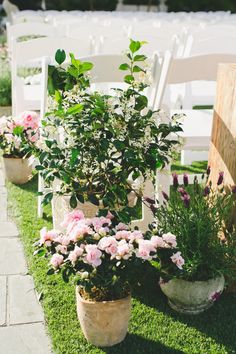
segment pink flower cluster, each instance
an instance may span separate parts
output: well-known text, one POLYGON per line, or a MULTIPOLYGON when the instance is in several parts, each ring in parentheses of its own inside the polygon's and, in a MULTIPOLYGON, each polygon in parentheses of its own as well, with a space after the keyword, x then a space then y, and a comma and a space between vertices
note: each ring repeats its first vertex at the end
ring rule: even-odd
POLYGON ((15 128, 20 127, 22 128, 22 132, 25 138, 26 139, 33 143, 37 142, 39 139, 39 117, 37 113, 32 111, 26 111, 15 117, 2 117, 0 125, 0 135, 3 135, 5 138, 6 144, 13 145, 17 149, 21 148, 22 140, 22 136, 14 133, 15 128))
MULTIPOLYGON (((144 239, 144 236, 141 231, 137 230, 132 231, 127 225, 120 223, 114 227, 112 223, 113 216, 110 212, 106 217, 96 217, 89 219, 84 216, 83 212, 79 210, 75 210, 67 215, 62 225, 65 229, 65 233, 61 234, 54 230, 48 231, 44 227, 41 231, 41 236, 39 242, 40 246, 45 246, 54 253, 50 261, 51 266, 56 270, 66 262, 71 264, 72 268, 76 266, 77 261, 83 262, 84 264, 88 264, 95 268, 101 265, 103 261, 114 261, 111 266, 120 264, 121 261, 128 261, 136 257, 145 261, 150 260, 156 257, 157 248, 175 248, 177 245, 175 236, 171 233, 165 234, 162 237, 154 236, 149 240, 144 239)), ((172 256, 171 260, 180 268, 183 263, 178 253, 172 256)))

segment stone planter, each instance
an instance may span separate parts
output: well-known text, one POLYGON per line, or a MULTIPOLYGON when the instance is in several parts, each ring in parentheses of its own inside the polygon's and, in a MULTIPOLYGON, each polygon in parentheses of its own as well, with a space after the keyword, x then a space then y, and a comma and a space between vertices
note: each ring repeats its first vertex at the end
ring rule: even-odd
MULTIPOLYGON (((63 231, 61 224, 65 218, 66 215, 70 212, 74 210, 70 206, 70 196, 68 196, 54 195, 52 201, 52 209, 53 225, 54 229, 61 231, 63 231)), ((82 210, 85 216, 85 217, 90 218, 95 217, 96 213, 97 213, 99 208, 95 205, 89 202, 82 203, 78 202, 76 209, 81 210, 82 210)))
POLYGON ((178 312, 186 314, 198 314, 206 310, 212 306, 214 302, 214 297, 218 297, 222 292, 224 288, 225 280, 223 275, 216 278, 205 281, 198 281, 194 282, 186 281, 182 279, 173 279, 167 282, 163 282, 161 278, 160 282, 160 286, 163 293, 167 296, 170 307, 178 312))
POLYGON ((3 155, 3 164, 5 176, 6 179, 11 182, 15 184, 24 184, 28 182, 31 178, 32 171, 33 167, 29 165, 29 159, 18 158, 14 158, 4 157, 3 155))
POLYGON ((112 301, 94 302, 85 300, 80 296, 78 287, 76 288, 77 308, 77 313, 84 336, 89 342, 99 347, 110 347, 123 341, 127 333, 129 320, 131 313, 131 297, 129 296, 123 299, 112 301))
POLYGON ((0 106, 0 118, 4 116, 11 116, 12 114, 12 107, 10 106, 0 106))

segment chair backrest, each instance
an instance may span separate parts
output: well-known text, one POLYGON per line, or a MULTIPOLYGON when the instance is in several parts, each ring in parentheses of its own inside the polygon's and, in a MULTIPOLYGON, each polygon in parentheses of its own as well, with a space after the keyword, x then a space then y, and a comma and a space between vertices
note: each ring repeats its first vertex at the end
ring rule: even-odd
POLYGON ((22 95, 24 83, 23 79, 18 77, 18 67, 33 67, 40 68, 41 64, 42 58, 46 56, 54 60, 55 54, 57 49, 64 49, 68 54, 72 52, 78 57, 88 55, 90 52, 90 44, 82 39, 83 40, 78 40, 66 38, 58 38, 48 37, 46 38, 40 38, 31 40, 24 42, 15 43, 15 46, 13 47, 12 60, 12 68, 11 72, 12 78, 12 104, 13 114, 19 113, 17 107, 26 106, 27 108, 27 102, 22 103, 24 99, 22 95))
POLYGON ((12 4, 9 0, 5 0, 2 2, 2 6, 5 11, 6 12, 8 21, 11 23, 13 22, 13 14, 19 12, 19 8, 16 5, 12 4))
POLYGON ((33 23, 28 22, 24 23, 20 23, 13 25, 8 25, 7 27, 7 31, 8 47, 10 54, 12 51, 12 49, 15 43, 16 42, 22 37, 29 37, 31 40, 30 36, 54 37, 56 37, 57 33, 56 28, 53 26, 48 24, 42 23, 37 23, 39 22, 33 23))
POLYGON ((236 55, 232 54, 216 53, 213 54, 199 55, 186 58, 173 58, 170 52, 166 52, 163 65, 158 87, 156 91, 155 102, 155 108, 160 108, 162 104, 163 98, 166 88, 168 84, 178 84, 190 82, 195 81, 216 81, 217 75, 218 63, 236 63, 236 55))

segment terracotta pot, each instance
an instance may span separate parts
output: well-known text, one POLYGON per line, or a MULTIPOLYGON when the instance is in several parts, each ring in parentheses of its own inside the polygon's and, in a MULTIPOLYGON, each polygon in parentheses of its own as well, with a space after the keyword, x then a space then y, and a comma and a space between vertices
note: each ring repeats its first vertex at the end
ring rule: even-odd
POLYGON ((218 297, 222 292, 224 288, 225 280, 222 274, 221 276, 211 279, 207 281, 198 281, 192 282, 181 279, 176 278, 169 281, 165 283, 161 278, 160 283, 161 290, 168 298, 168 302, 171 308, 172 308, 178 312, 186 314, 198 314, 206 310, 211 307, 214 303, 214 299, 212 299, 212 295, 218 297))
MULTIPOLYGON (((61 224, 67 214, 73 210, 75 210, 70 207, 70 196, 66 196, 54 195, 52 201, 52 207, 53 225, 54 229, 63 231, 61 224)), ((98 206, 88 202, 82 203, 78 202, 76 209, 82 210, 85 216, 85 217, 90 218, 95 217, 95 216, 98 211, 98 206)))
POLYGON ((127 333, 129 320, 131 313, 131 297, 129 296, 123 299, 112 301, 94 302, 85 300, 80 296, 78 287, 76 288, 77 308, 77 313, 84 336, 89 342, 99 347, 110 347, 123 341, 127 333))
POLYGON ((29 161, 28 159, 18 158, 11 158, 3 157, 3 163, 5 175, 5 178, 9 181, 15 184, 24 184, 28 182, 31 178, 32 171, 33 167, 29 165, 29 161))

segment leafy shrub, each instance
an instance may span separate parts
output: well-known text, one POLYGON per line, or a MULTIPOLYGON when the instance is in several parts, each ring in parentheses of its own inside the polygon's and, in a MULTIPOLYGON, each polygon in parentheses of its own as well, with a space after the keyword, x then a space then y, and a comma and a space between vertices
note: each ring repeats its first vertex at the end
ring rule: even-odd
POLYGON ((167 4, 169 12, 170 11, 217 11, 221 10, 222 11, 226 11, 230 10, 232 12, 236 12, 236 4, 234 0, 200 0, 196 1, 184 0, 167 0, 167 4))
POLYGON ((5 74, 4 76, 0 77, 0 106, 11 106, 11 78, 9 74, 5 74))

